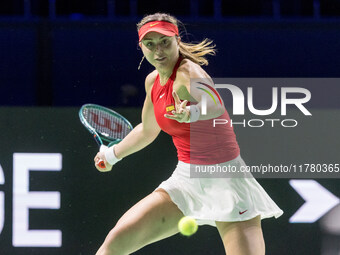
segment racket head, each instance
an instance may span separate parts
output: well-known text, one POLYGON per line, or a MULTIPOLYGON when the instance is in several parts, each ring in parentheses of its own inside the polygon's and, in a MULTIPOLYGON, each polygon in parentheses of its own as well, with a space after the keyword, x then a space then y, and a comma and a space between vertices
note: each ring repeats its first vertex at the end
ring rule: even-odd
POLYGON ((115 111, 99 105, 93 104, 84 104, 79 111, 79 117, 82 123, 89 131, 94 137, 98 145, 100 145, 104 142, 108 143, 108 146, 118 143, 129 133, 130 133, 133 127, 129 121, 124 117, 115 111))

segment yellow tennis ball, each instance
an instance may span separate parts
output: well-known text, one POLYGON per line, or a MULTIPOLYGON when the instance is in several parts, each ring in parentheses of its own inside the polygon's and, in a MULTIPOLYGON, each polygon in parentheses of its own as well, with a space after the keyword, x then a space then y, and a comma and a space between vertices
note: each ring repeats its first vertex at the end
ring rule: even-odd
POLYGON ((193 218, 188 216, 184 216, 186 217, 181 218, 179 222, 178 223, 178 228, 180 233, 185 236, 190 236, 197 232, 198 226, 196 220, 193 218))

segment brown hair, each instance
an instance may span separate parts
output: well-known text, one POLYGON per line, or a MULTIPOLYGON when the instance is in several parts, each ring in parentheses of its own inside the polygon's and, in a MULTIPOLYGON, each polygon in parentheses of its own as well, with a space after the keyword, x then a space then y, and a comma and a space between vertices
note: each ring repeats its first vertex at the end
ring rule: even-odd
MULTIPOLYGON (((179 51, 182 56, 189 59, 195 63, 202 65, 208 65, 208 61, 205 56, 208 55, 216 55, 216 50, 212 40, 205 38, 204 40, 198 43, 186 43, 179 40, 179 47, 180 47, 179 51)), ((145 16, 137 25, 137 31, 145 24, 152 21, 166 21, 172 23, 178 27, 178 23, 179 24, 184 27, 182 23, 174 17, 168 14, 164 13, 157 13, 145 16)))

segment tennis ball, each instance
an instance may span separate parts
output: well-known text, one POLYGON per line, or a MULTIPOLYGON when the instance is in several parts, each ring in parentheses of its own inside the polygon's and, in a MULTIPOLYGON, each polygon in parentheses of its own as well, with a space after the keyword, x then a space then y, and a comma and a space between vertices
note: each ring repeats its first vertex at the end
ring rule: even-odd
POLYGON ((186 217, 181 218, 179 222, 178 223, 178 228, 180 233, 185 236, 190 236, 197 232, 198 226, 196 220, 193 218, 188 216, 184 216, 186 217))

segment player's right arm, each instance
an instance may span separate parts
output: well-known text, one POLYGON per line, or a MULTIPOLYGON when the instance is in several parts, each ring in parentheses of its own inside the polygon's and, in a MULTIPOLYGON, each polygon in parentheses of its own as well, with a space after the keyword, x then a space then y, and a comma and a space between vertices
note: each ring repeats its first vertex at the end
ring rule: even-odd
POLYGON ((146 97, 144 103, 142 111, 142 122, 138 125, 118 144, 114 147, 114 152, 117 158, 123 158, 138 151, 142 149, 148 145, 153 142, 160 132, 161 130, 155 118, 153 106, 151 99, 151 91, 156 75, 156 70, 147 76, 145 82, 146 97))

